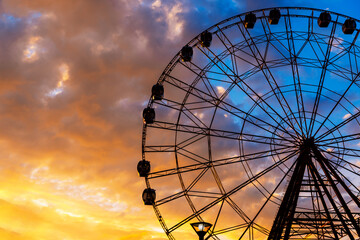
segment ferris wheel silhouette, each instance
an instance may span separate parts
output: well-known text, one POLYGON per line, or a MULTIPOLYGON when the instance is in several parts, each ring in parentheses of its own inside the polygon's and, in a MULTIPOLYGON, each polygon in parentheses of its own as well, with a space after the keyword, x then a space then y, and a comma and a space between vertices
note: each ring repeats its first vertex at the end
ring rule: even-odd
POLYGON ((142 158, 137 167, 140 176, 145 178, 146 188, 143 193, 144 204, 153 206, 156 215, 168 239, 180 239, 194 221, 207 221, 213 223, 206 239, 358 239, 360 235, 359 217, 360 213, 359 187, 360 183, 360 93, 359 62, 360 58, 358 20, 333 12, 310 8, 285 7, 258 10, 241 14, 227 19, 214 25, 198 35, 183 47, 169 63, 153 88, 148 105, 143 111, 142 158))

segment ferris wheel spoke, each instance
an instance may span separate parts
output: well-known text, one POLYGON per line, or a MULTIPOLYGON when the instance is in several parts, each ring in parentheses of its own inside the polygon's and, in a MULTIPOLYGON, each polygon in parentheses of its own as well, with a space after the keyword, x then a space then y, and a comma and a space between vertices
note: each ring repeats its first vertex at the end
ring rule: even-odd
POLYGON ((182 148, 175 152, 179 155, 181 155, 187 158, 188 159, 198 163, 208 162, 208 159, 204 157, 199 155, 200 154, 196 154, 183 148, 182 148), (182 150, 181 152, 179 151, 182 150))
POLYGON ((338 137, 328 138, 317 141, 315 142, 325 144, 329 141, 330 141, 329 144, 338 143, 342 142, 355 141, 360 140, 360 133, 356 133, 356 134, 343 135, 338 137))
MULTIPOLYGON (((315 123, 316 119, 316 115, 318 110, 319 105, 322 91, 324 83, 328 65, 329 63, 329 59, 335 34, 336 26, 337 26, 338 16, 336 20, 333 24, 331 32, 329 38, 325 55, 322 66, 322 69, 320 77, 317 91, 315 99, 311 116, 309 126, 309 128, 307 132, 307 137, 311 137, 315 123)), ((321 46, 320 49, 322 49, 321 46)))
POLYGON ((273 143, 270 141, 277 140, 283 140, 277 138, 269 137, 253 134, 234 132, 225 130, 205 128, 201 127, 182 124, 165 122, 156 121, 151 125, 147 127, 181 132, 194 134, 195 135, 203 135, 207 136, 225 138, 234 140, 238 140, 259 143, 269 145, 271 144, 276 146, 289 147, 289 145, 277 143, 273 143))
POLYGON ((358 112, 352 115, 348 118, 343 121, 337 125, 330 129, 325 132, 318 137, 315 138, 315 139, 317 142, 330 134, 339 129, 345 126, 352 121, 357 119, 360 115, 360 111, 358 111, 358 112))
MULTIPOLYGON (((237 83, 235 80, 234 84, 248 96, 254 103, 257 106, 275 122, 273 123, 278 124, 278 126, 283 130, 280 130, 284 132, 290 136, 296 141, 296 137, 292 134, 283 126, 279 123, 277 119, 275 119, 269 111, 268 109, 271 109, 273 114, 283 121, 285 121, 278 112, 269 105, 260 95, 241 79, 237 83), (253 97, 246 90, 246 89, 250 90, 265 106, 261 104, 253 97), (246 85, 244 86, 241 85, 246 85)), ((222 100, 222 103, 226 103, 226 106, 230 104, 222 100)), ((264 124, 269 125, 273 127, 270 123, 266 123, 264 124)), ((250 114, 246 113, 245 114, 249 116, 249 115, 250 114)), ((257 117, 254 119, 259 120, 257 117)), ((290 124, 289 127, 291 127, 290 124)))
POLYGON ((236 187, 224 194, 220 197, 215 200, 214 200, 191 215, 182 220, 167 230, 170 232, 172 232, 184 224, 188 222, 202 213, 206 211, 214 206, 220 202, 226 199, 243 188, 251 184, 255 181, 269 172, 298 154, 298 151, 295 151, 285 157, 281 160, 264 169, 247 180, 243 182, 236 187))
MULTIPOLYGON (((249 225, 246 223, 242 224, 240 224, 232 226, 226 228, 220 229, 214 232, 209 232, 209 236, 206 239, 206 240, 210 238, 211 237, 223 234, 225 233, 235 231, 246 227, 249 225)), ((268 235, 269 231, 265 228, 257 224, 253 224, 253 228, 262 233, 268 235)))
POLYGON ((360 227, 356 221, 341 193, 337 186, 334 182, 332 175, 336 179, 349 195, 353 201, 357 204, 358 207, 360 207, 360 202, 359 200, 352 192, 342 180, 338 175, 334 169, 316 147, 313 147, 313 150, 315 157, 319 163, 332 187, 332 188, 336 194, 336 195, 347 215, 356 231, 359 236, 360 234, 360 227))
POLYGON ((181 111, 183 107, 184 108, 186 109, 183 111, 191 111, 196 110, 200 108, 211 108, 214 106, 210 105, 203 105, 205 104, 209 103, 208 102, 204 100, 201 100, 189 102, 186 103, 186 106, 184 106, 184 104, 171 100, 172 99, 163 98, 164 101, 156 103, 161 106, 167 107, 174 110, 181 111), (200 105, 202 106, 199 106, 200 105))
MULTIPOLYGON (((191 89, 195 88, 195 82, 197 85, 200 79, 203 83, 206 89, 202 90, 205 92, 209 95, 216 98, 217 99, 219 98, 215 90, 209 80, 208 76, 206 76, 206 73, 210 73, 207 71, 199 67, 193 63, 183 64, 185 63, 180 62, 180 64, 186 68, 191 72, 197 76, 196 79, 189 89, 191 89)), ((225 81, 219 78, 211 78, 212 81, 217 80, 217 81, 226 83, 229 81, 225 81)), ((223 74, 215 74, 217 75, 224 76, 223 74)), ((216 75, 213 73, 212 73, 212 74, 216 75)))
POLYGON ((243 219, 243 221, 248 222, 249 220, 249 218, 245 213, 231 198, 224 199, 225 203, 226 201, 228 205, 232 208, 235 213, 243 219))
POLYGON ((243 81, 261 71, 258 66, 253 67, 243 73, 239 75, 238 74, 234 75, 227 73, 226 74, 217 72, 216 74, 218 78, 212 77, 207 76, 203 73, 210 73, 215 75, 215 73, 214 72, 206 71, 203 70, 198 66, 194 63, 187 64, 181 63, 183 66, 196 75, 197 75, 197 78, 201 79, 206 87, 207 88, 207 92, 210 96, 214 96, 221 101, 225 99, 231 90, 235 85, 234 81, 226 81, 222 79, 218 77, 226 77, 229 79, 236 78, 241 78, 243 81), (216 92, 213 87, 209 80, 221 82, 225 83, 230 84, 230 85, 226 91, 219 98, 216 93, 216 92), (196 71, 198 71, 204 74, 201 74, 196 71), (194 67, 190 67, 189 65, 193 66, 194 67))
POLYGON ((346 168, 338 163, 333 161, 330 159, 328 159, 329 163, 329 164, 333 165, 333 168, 336 173, 340 175, 342 179, 344 179, 347 183, 347 184, 351 186, 356 190, 358 195, 360 194, 360 189, 337 168, 341 168, 344 169, 351 173, 359 176, 360 174, 353 171, 347 168, 346 168), (335 166, 337 167, 334 167, 335 166))
MULTIPOLYGON (((196 74, 198 78, 205 78, 212 81, 222 83, 230 84, 233 82, 230 80, 224 79, 221 77, 227 77, 223 73, 215 71, 213 71, 210 69, 204 69, 201 71, 205 74, 202 75, 198 73, 195 70, 195 74, 196 74)), ((236 77, 231 75, 230 75, 232 77, 236 77)), ((188 66, 185 67, 188 68, 188 66)))
MULTIPOLYGON (((329 201, 336 213, 347 233, 352 240, 354 240, 351 233, 349 228, 343 216, 340 212, 333 198, 333 197, 327 188, 326 185, 323 180, 312 161, 308 161, 309 168, 315 183, 315 187, 317 185, 320 192, 320 185, 323 189, 323 190, 329 201), (318 180, 320 184, 317 183, 318 180)), ((323 202, 323 206, 326 211, 327 215, 329 211, 325 201, 324 200, 323 202)), ((333 186, 334 190, 338 188, 335 186, 337 185, 333 184, 331 177, 330 179, 328 175, 327 176, 328 181, 331 181, 332 183, 331 185, 333 186)), ((354 217, 350 214, 348 217, 349 217, 350 219, 354 217)), ((342 199, 342 197, 337 194, 336 194, 338 197, 342 199)), ((346 204, 342 207, 346 208, 346 204)))
POLYGON ((315 137, 316 135, 320 130, 325 123, 329 118, 333 112, 345 96, 349 90, 357 80, 359 78, 360 74, 360 71, 351 82, 345 91, 341 96, 329 113, 326 117, 322 122, 314 134, 315 137))
MULTIPOLYGON (((245 117, 246 115, 249 119, 249 117, 257 121, 259 123, 257 124, 252 121, 249 121, 249 123, 256 127, 265 131, 272 134, 273 132, 266 128, 264 126, 268 126, 274 129, 276 129, 276 127, 271 124, 267 121, 265 121, 262 119, 246 112, 245 112, 237 107, 225 101, 221 101, 218 99, 201 90, 191 86, 184 82, 172 76, 168 75, 168 78, 172 79, 174 81, 167 80, 168 83, 176 87, 180 87, 179 85, 194 89, 189 93, 192 95, 214 106, 214 107, 218 107, 228 113, 236 117, 245 121, 247 121, 245 117), (204 98, 209 96, 209 99, 204 98), (239 114, 241 114, 245 116, 240 116, 239 114), (265 125, 261 126, 260 124, 265 125)), ((274 133, 276 136, 284 140, 286 140, 284 137, 275 133, 274 133)), ((289 132, 281 126, 280 126, 283 132, 285 132, 289 134, 289 132)), ((275 123, 279 124, 276 120, 275 123)), ((287 139, 288 142, 290 140, 288 139, 287 139)))
MULTIPOLYGON (((243 73, 240 75, 238 76, 244 80, 254 75, 258 72, 261 71, 257 68, 252 68, 247 71, 243 73)), ((223 92, 219 98, 219 101, 225 101, 226 97, 230 94, 231 90, 237 85, 233 82, 232 81, 227 89, 225 89, 224 94, 223 92)))
POLYGON ((146 145, 143 150, 145 153, 160 152, 174 152, 175 150, 176 145, 146 145))
POLYGON ((202 135, 198 134, 200 135, 194 135, 184 139, 182 141, 178 142, 176 142, 175 148, 175 152, 176 151, 183 149, 188 146, 193 144, 207 137, 206 135, 202 135))
POLYGON ((325 151, 327 152, 331 152, 335 149, 341 150, 343 154, 350 156, 360 157, 360 149, 356 149, 348 147, 343 147, 335 145, 325 144, 317 144, 318 146, 325 147, 330 150, 325 151))
POLYGON ((341 49, 340 51, 336 53, 330 58, 329 59, 329 66, 331 66, 335 67, 336 70, 339 70, 343 72, 353 72, 352 70, 352 66, 342 66, 339 64, 336 63, 340 61, 344 56, 352 54, 351 53, 352 46, 351 43, 349 47, 344 46, 338 41, 340 40, 336 39, 338 43, 336 45, 341 49), (351 68, 346 68, 349 67, 351 68))
MULTIPOLYGON (((321 44, 324 45, 328 46, 328 44, 329 42, 325 40, 325 38, 326 36, 315 34, 313 34, 313 39, 315 44, 316 44, 322 55, 323 56, 319 58, 320 64, 322 68, 323 64, 323 60, 322 60, 325 56, 326 58, 326 50, 325 52, 321 46, 321 44)), ((332 28, 332 30, 334 26, 334 22, 332 28)), ((333 33, 330 33, 330 37, 332 34, 333 33)))
MULTIPOLYGON (((321 67, 322 66, 321 59, 320 61, 320 56, 318 54, 315 49, 315 47, 312 41, 310 39, 309 41, 309 45, 311 48, 316 58, 313 64, 314 64, 314 66, 318 67, 319 66, 315 64, 318 63, 321 67)), ((314 34, 311 35, 313 40, 316 40, 316 35, 312 35, 314 34)), ((320 50, 322 50, 320 46, 318 46, 320 50)))
POLYGON ((187 106, 183 105, 181 111, 182 114, 188 118, 185 119, 187 119, 194 123, 197 127, 201 127, 202 126, 206 128, 208 128, 208 125, 203 122, 194 112, 187 108, 187 106))
MULTIPOLYGON (((249 86, 246 82, 241 79, 237 77, 237 79, 232 79, 236 86, 238 86, 240 90, 242 90, 255 104, 261 108, 263 112, 269 116, 272 120, 280 126, 283 130, 284 131, 295 139, 297 138, 292 134, 277 121, 258 101, 247 92, 245 88, 249 89, 253 95, 254 94, 263 104, 265 104, 267 108, 271 109, 274 114, 284 122, 285 122, 291 127, 293 127, 291 123, 286 122, 284 118, 272 107, 265 101, 263 99, 260 95, 249 86), (246 85, 244 87, 240 86, 242 85, 246 85)), ((220 70, 224 72, 224 74, 227 74, 214 60, 203 51, 200 48, 200 50, 205 56, 209 58, 209 60, 213 62, 220 70)), ((222 60, 217 57, 214 53, 210 51, 215 57, 221 63, 226 66, 222 61, 222 60)), ((228 70, 233 71, 231 70, 227 66, 228 70)), ((229 77, 231 80, 230 76, 229 77)))
MULTIPOLYGON (((357 167, 356 165, 350 166, 352 165, 348 164, 351 168, 349 168, 344 165, 339 164, 339 163, 334 161, 330 159, 329 158, 329 162, 331 162, 331 164, 337 167, 345 170, 349 173, 359 176, 360 176, 360 173, 359 168, 357 172, 353 167, 355 166, 357 167)), ((339 174, 354 188, 356 189, 358 195, 360 195, 360 189, 356 186, 355 186, 353 182, 347 178, 346 177, 341 171, 335 168, 338 173, 339 174)))
POLYGON ((203 104, 208 104, 208 101, 202 100, 204 101, 195 101, 189 102, 185 105, 182 103, 177 102, 169 99, 164 98, 163 100, 165 101, 161 102, 158 102, 157 104, 168 108, 182 112, 187 118, 187 119, 191 121, 196 125, 200 127, 201 125, 205 127, 207 127, 207 125, 197 116, 192 112, 200 109, 213 108, 213 106, 211 105, 205 105, 203 104))
MULTIPOLYGON (((209 236, 209 237, 214 236, 220 235, 225 233, 230 232, 246 227, 247 225, 245 222, 244 224, 240 224, 236 225, 221 229, 215 231, 210 233, 209 236)), ((208 237, 207 239, 209 239, 208 237)))
POLYGON ((208 231, 209 237, 208 236, 207 240, 210 236, 215 235, 215 236, 219 234, 214 232, 214 231, 216 227, 218 220, 224 204, 224 201, 222 201, 219 209, 215 220, 213 225, 209 232, 208 231))
POLYGON ((355 45, 357 39, 359 35, 359 31, 357 31, 354 38, 351 43, 349 47, 343 47, 339 53, 334 56, 329 60, 332 62, 334 62, 338 60, 353 49, 355 45))
POLYGON ((215 96, 218 100, 219 98, 219 97, 210 81, 207 77, 203 77, 205 78, 201 78, 202 81, 207 90, 207 91, 210 95, 215 96))
MULTIPOLYGON (((236 58, 247 63, 255 68, 259 67, 258 66, 247 59, 235 54, 235 51, 239 51, 251 58, 253 57, 253 56, 245 51, 244 50, 247 46, 244 44, 238 43, 240 44, 234 45, 227 36, 219 26, 217 26, 218 30, 215 34, 220 41, 226 49, 227 52, 236 59, 236 58)), ((234 64, 236 65, 232 65, 235 71, 235 75, 236 77, 238 73, 236 70, 238 69, 234 67, 238 65, 234 64)))
POLYGON ((185 192, 183 191, 176 193, 166 197, 162 199, 157 200, 155 203, 155 204, 157 207, 172 201, 185 196, 185 192))
MULTIPOLYGON (((282 51, 271 42, 274 40, 290 54, 290 60, 287 60, 287 64, 285 66, 291 65, 292 69, 292 73, 295 87, 296 99, 300 99, 300 101, 296 101, 297 103, 298 115, 300 123, 300 130, 303 136, 304 135, 303 128, 301 113, 303 114, 303 118, 305 119, 305 111, 302 94, 301 87, 300 77, 298 69, 298 64, 297 59, 302 59, 298 56, 302 50, 308 42, 307 38, 304 43, 298 52, 299 53, 295 53, 294 38, 292 33, 291 28, 290 18, 285 16, 286 33, 288 41, 288 49, 276 36, 276 34, 272 34, 268 21, 264 20, 266 17, 263 11, 264 17, 261 21, 265 35, 267 39, 267 43, 269 43, 276 52, 280 54, 284 59, 288 59, 282 52, 282 51), (269 34, 266 33, 268 30, 269 34), (289 38, 290 35, 290 40, 289 38)), ((264 63, 266 60, 267 52, 265 52, 264 57, 264 63)), ((306 130, 306 121, 304 121, 305 125, 306 130)))
POLYGON ((351 153, 350 151, 344 152, 335 152, 334 150, 334 153, 336 153, 349 157, 359 157, 359 155, 355 153, 351 153))
MULTIPOLYGON (((277 51, 276 52, 280 54, 283 58, 283 59, 289 63, 289 62, 287 59, 287 58, 283 52, 279 50, 279 49, 272 41, 274 40, 282 46, 284 47, 283 43, 279 40, 276 34, 271 32, 271 29, 265 15, 263 16, 266 18, 262 18, 261 21, 262 26, 266 37, 266 42, 267 44, 264 55, 264 60, 266 60, 269 48, 269 46, 270 46, 277 51)), ((265 14, 264 12, 263 14, 265 14)))
POLYGON ((355 78, 352 77, 358 73, 353 72, 351 68, 352 68, 351 62, 350 65, 350 69, 343 67, 335 63, 329 62, 329 66, 332 66, 333 68, 334 69, 329 69, 329 72, 340 77, 340 78, 351 81, 355 78))
MULTIPOLYGON (((205 174, 208 170, 207 168, 203 169, 202 170, 194 179, 189 185, 187 189, 176 193, 166 197, 157 201, 156 201, 155 205, 158 206, 162 205, 169 202, 173 201, 179 198, 191 195, 189 192, 195 192, 191 190, 196 184, 205 174)), ((202 193, 202 196, 205 196, 205 194, 222 195, 220 194, 213 193, 197 192, 197 196, 200 196, 202 193)))
MULTIPOLYGON (((267 63, 259 50, 256 43, 253 39, 253 38, 249 33, 247 29, 243 30, 241 25, 240 27, 239 23, 237 26, 246 42, 247 42, 248 46, 252 53, 259 66, 263 66, 261 70, 269 86, 273 92, 279 104, 279 105, 286 117, 288 122, 287 124, 293 129, 298 136, 299 136, 294 125, 292 123, 284 107, 286 107, 294 119, 300 130, 302 128, 294 114, 288 102, 284 96, 273 75, 270 69, 267 65, 267 63), (256 59, 256 54, 260 56, 261 61, 261 63, 257 57, 256 59), (250 47, 253 45, 256 50, 256 52, 250 47), (248 43, 250 38, 251 43, 252 41, 252 44, 248 43), (247 38, 246 35, 250 36, 249 37, 249 39, 247 38), (277 89, 278 93, 276 91, 277 89), (279 97, 280 95, 281 99, 279 97)), ((275 111, 278 116, 284 121, 286 121, 279 115, 280 114, 275 111)), ((261 99, 261 97, 257 94, 256 94, 259 99, 261 99)), ((274 112, 274 110, 271 106, 267 106, 270 107, 274 112)), ((243 22, 243 20, 239 17, 241 22, 243 22)))
POLYGON ((266 199, 262 206, 261 206, 259 210, 251 220, 247 227, 243 233, 240 237, 239 239, 240 239, 244 236, 246 232, 253 223, 255 223, 256 218, 258 217, 268 203, 269 201, 273 201, 270 199, 273 198, 276 191, 278 189, 285 179, 289 174, 290 172, 294 167, 297 161, 294 161, 287 171, 283 176, 275 187, 273 191, 270 193, 268 197, 265 197, 266 199))
MULTIPOLYGON (((341 165, 341 167, 359 176, 360 176, 360 167, 357 165, 346 160, 331 152, 326 153, 328 154, 344 163, 345 163, 350 166, 352 170, 351 170, 347 168, 346 169, 344 165, 341 165), (358 170, 355 170, 356 169, 358 170)), ((330 161, 332 161, 331 159, 330 161)))
MULTIPOLYGON (((300 123, 300 129, 302 133, 303 136, 305 136, 303 129, 303 124, 305 125, 305 129, 307 129, 307 126, 305 112, 305 108, 301 87, 301 83, 296 54, 293 34, 290 17, 289 16, 284 16, 285 18, 285 22, 286 30, 288 37, 287 36, 288 42, 288 46, 290 61, 291 66, 296 96, 296 99, 298 99, 297 104, 298 112, 298 116, 300 123), (302 117, 301 115, 302 112, 302 117), (303 122, 304 119, 304 124, 303 122)), ((288 15, 289 15, 289 9, 288 11, 288 15)))
MULTIPOLYGON (((163 177, 180 173, 184 173, 202 169, 207 168, 216 167, 225 165, 229 165, 239 163, 261 159, 265 159, 271 157, 275 155, 270 149, 265 151, 261 151, 253 153, 239 155, 231 157, 218 159, 214 160, 201 162, 194 164, 183 166, 178 167, 170 169, 162 170, 154 172, 150 172, 147 177, 149 179, 163 177)), ((282 151, 282 154, 289 154, 294 152, 294 149, 287 147, 277 149, 278 151, 282 151)))
POLYGON ((218 39, 219 39, 226 49, 229 54, 230 54, 232 67, 233 71, 235 76, 239 76, 238 65, 236 59, 238 58, 243 61, 251 65, 255 68, 256 68, 256 65, 251 63, 250 61, 243 59, 245 58, 240 58, 240 56, 236 56, 234 51, 235 47, 234 45, 219 27, 218 26, 219 32, 220 32, 222 37, 221 38, 217 32, 216 35, 218 39), (230 48, 227 46, 230 45, 230 48), (227 44, 225 42, 226 40, 227 44), (231 48, 232 50, 229 49, 231 48))

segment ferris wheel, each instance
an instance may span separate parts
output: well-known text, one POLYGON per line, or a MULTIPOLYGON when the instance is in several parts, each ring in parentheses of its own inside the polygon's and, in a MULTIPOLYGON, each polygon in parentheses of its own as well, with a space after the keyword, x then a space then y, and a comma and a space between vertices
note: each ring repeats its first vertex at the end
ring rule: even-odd
POLYGON ((144 204, 152 206, 165 233, 169 239, 183 239, 184 234, 191 230, 190 223, 205 221, 211 223, 206 239, 360 239, 360 76, 359 70, 360 58, 358 20, 333 12, 316 9, 287 7, 258 10, 241 14, 227 19, 212 26, 187 43, 168 64, 157 82, 153 87, 148 105, 143 111, 142 158, 137 167, 140 176, 145 178, 146 188, 143 193, 144 204))

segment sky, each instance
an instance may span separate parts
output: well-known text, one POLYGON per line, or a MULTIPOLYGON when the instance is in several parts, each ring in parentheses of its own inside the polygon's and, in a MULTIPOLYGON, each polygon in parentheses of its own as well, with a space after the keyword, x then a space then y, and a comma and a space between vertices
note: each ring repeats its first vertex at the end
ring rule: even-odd
POLYGON ((245 1, 225 0, 221 1, 135 0, 63 0, 59 1, 37 0, 0 0, 0 162, 0 239, 59 240, 96 239, 133 240, 162 240, 167 239, 160 226, 151 207, 143 205, 141 194, 145 186, 144 180, 138 177, 135 166, 141 158, 141 142, 142 122, 141 113, 149 98, 151 89, 168 63, 183 45, 205 29, 220 21, 240 13, 261 8, 281 6, 304 6, 332 10, 358 19, 359 1, 341 1, 329 0, 307 1, 303 0, 285 1, 249 0, 245 1))

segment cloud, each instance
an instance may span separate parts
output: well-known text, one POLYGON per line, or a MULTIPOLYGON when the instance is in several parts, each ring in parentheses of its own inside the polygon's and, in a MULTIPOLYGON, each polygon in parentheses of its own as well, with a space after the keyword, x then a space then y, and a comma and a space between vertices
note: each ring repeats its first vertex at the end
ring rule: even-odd
MULTIPOLYGON (((0 206, 7 211, 0 212, 0 239, 48 239, 55 236, 59 239, 147 239, 166 239, 152 210, 143 206, 141 196, 145 183, 137 174, 135 168, 141 157, 141 131, 142 125, 141 112, 150 96, 150 89, 174 55, 190 40, 205 29, 224 19, 249 10, 287 4, 286 1, 216 1, 160 1, 116 1, 81 0, 75 1, 54 1, 50 4, 48 0, 3 0, 0 5, 0 129, 0 157, 1 161, 0 174, 0 206)), ((215 141, 220 153, 226 153, 238 148, 237 143, 215 141)), ((229 113, 227 118, 217 126, 229 129, 238 127, 229 113)), ((227 181, 236 184, 236 169, 226 169, 219 174, 231 173, 227 181)), ((158 166, 169 166, 165 157, 157 161, 158 166)), ((176 210, 168 221, 175 221, 176 210)), ((217 91, 222 94, 225 88, 218 86, 217 91)), ((199 116, 205 116, 211 112, 198 112, 199 116)), ((335 9, 334 4, 328 3, 329 9, 335 9)), ((199 144, 197 151, 205 155, 199 144)), ((168 182, 178 184, 177 179, 168 182)), ((166 134, 162 139, 170 140, 166 134)), ((164 187, 164 194, 169 189, 164 187)))
POLYGON ((350 117, 352 115, 348 113, 349 114, 344 115, 343 118, 344 120, 350 117))

